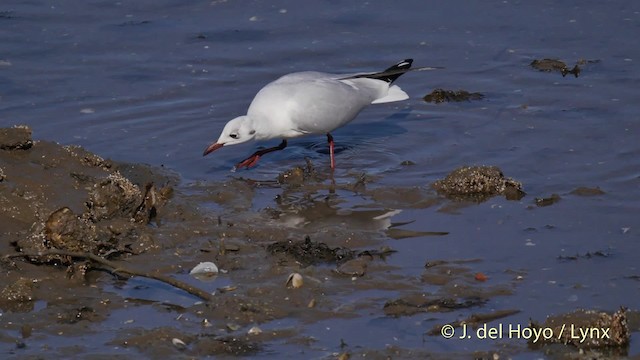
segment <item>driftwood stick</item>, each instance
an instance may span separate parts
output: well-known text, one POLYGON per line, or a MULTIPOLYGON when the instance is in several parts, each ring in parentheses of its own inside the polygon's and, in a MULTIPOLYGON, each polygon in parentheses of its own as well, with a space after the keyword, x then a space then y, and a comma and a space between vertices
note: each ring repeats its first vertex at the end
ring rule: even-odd
POLYGON ((149 273, 128 268, 120 264, 103 258, 95 254, 83 252, 74 252, 55 249, 51 249, 46 251, 34 253, 24 253, 8 254, 4 256, 5 258, 30 257, 42 257, 54 255, 85 259, 109 268, 112 274, 127 274, 131 276, 136 276, 148 278, 160 281, 182 290, 205 301, 212 301, 213 295, 207 292, 183 282, 164 275, 149 273))

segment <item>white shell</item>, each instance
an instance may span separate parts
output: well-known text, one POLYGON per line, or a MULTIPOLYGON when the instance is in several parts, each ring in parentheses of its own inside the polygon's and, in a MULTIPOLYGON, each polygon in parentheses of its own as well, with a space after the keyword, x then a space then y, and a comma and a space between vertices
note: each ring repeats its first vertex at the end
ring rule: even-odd
POLYGON ((209 279, 216 276, 220 272, 216 264, 212 262, 202 262, 197 265, 190 271, 190 275, 191 275, 201 280, 209 279))
POLYGON ((258 326, 253 326, 248 330, 248 334, 251 335, 257 335, 263 332, 262 331, 258 326))
POLYGON ((176 348, 181 349, 181 350, 186 348, 187 346, 181 339, 177 338, 173 338, 172 341, 172 343, 176 348))
POLYGON ((293 273, 291 274, 290 274, 287 280, 286 285, 288 287, 298 288, 302 287, 304 282, 303 279, 302 275, 298 273, 293 273))

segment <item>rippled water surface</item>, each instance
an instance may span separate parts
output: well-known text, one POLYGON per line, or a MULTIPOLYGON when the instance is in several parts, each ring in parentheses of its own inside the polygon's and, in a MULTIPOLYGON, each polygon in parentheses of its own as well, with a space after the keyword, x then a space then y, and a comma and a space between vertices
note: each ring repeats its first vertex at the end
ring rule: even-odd
MULTIPOLYGON (((261 146, 275 146, 278 141, 226 147, 202 158, 202 150, 218 137, 225 122, 245 112, 254 94, 266 83, 288 72, 307 70, 348 73, 381 70, 405 58, 414 58, 414 66, 442 66, 441 70, 407 73, 396 82, 412 97, 407 101, 368 107, 353 123, 333 133, 337 146, 335 182, 347 182, 360 172, 374 178, 373 187, 420 187, 429 190, 428 185, 461 165, 494 165, 523 184, 527 196, 518 202, 497 198, 451 210, 444 201, 439 206, 407 208, 392 220, 399 222, 415 221, 403 227, 408 230, 450 232, 445 236, 423 236, 387 241, 398 252, 386 261, 400 276, 420 278, 427 259, 482 259, 482 272, 497 281, 513 277, 505 268, 527 273, 514 295, 494 298, 485 309, 519 308, 522 312, 502 322, 527 324, 530 319, 582 308, 612 311, 623 305, 637 310, 640 297, 638 258, 640 234, 640 67, 640 4, 635 1, 485 1, 481 2, 369 1, 84 1, 4 0, 0 5, 0 125, 27 124, 33 128, 34 138, 81 145, 96 154, 121 161, 161 165, 179 174, 185 191, 198 191, 192 184, 213 184, 239 175, 267 181, 309 157, 320 171, 329 171, 325 136, 294 139, 285 151, 265 156, 256 168, 231 174, 228 169, 261 146), (422 97, 436 88, 480 92, 486 96, 481 101, 435 104, 423 102, 422 97), (579 77, 535 71, 529 65, 533 59, 558 58, 570 65, 586 59, 579 77), (603 196, 576 196, 570 192, 581 186, 601 188, 603 196), (534 200, 556 194, 562 199, 549 207, 536 207, 534 200), (557 257, 597 252, 608 255, 562 262, 557 257)), ((504 345, 525 347, 523 340, 495 342, 448 340, 422 335, 432 327, 429 313, 394 319, 369 310, 353 318, 331 323, 300 324, 294 318, 266 326, 296 326, 317 341, 305 356, 319 357, 339 351, 341 338, 352 346, 432 349, 436 352, 487 350, 504 345)), ((339 192, 343 214, 358 208, 378 208, 375 198, 339 192)), ((272 205, 278 189, 258 189, 252 206, 256 211, 272 205)), ((347 303, 367 298, 381 310, 385 297, 374 289, 343 297, 347 303)), ((267 355, 298 356, 296 345, 275 342, 267 355)), ((629 354, 640 354, 635 331, 629 354)), ((110 341, 102 337, 94 337, 97 348, 110 341)), ((317 226, 332 220, 319 217, 317 226)), ((460 310, 459 319, 470 314, 460 310)))

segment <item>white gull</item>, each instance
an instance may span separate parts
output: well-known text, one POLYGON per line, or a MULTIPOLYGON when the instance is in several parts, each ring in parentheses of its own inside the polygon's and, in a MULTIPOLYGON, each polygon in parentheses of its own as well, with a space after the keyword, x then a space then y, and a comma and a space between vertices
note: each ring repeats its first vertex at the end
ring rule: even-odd
POLYGON ((271 152, 284 149, 287 145, 287 139, 294 138, 310 134, 326 134, 330 150, 331 168, 335 169, 334 142, 330 132, 345 125, 354 119, 366 105, 406 100, 410 97, 399 87, 392 84, 398 77, 410 70, 413 59, 406 59, 380 72, 343 75, 310 71, 287 74, 263 87, 256 95, 249 107, 246 115, 237 117, 226 124, 218 140, 207 147, 204 151, 204 156, 224 146, 238 144, 253 140, 267 140, 277 138, 283 139, 279 145, 257 151, 234 167, 235 169, 254 166, 261 156, 271 152))

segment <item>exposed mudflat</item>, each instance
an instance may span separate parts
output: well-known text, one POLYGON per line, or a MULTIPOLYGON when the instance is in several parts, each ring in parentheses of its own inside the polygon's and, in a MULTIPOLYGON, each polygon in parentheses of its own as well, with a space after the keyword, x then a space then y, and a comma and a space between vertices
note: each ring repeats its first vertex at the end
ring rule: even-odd
MULTIPOLYGON (((447 232, 408 231, 390 220, 398 211, 363 210, 358 213, 338 215, 332 205, 336 191, 358 192, 390 207, 429 207, 448 201, 425 188, 378 188, 369 191, 361 178, 343 186, 319 177, 309 160, 304 167, 293 167, 271 181, 256 182, 240 178, 221 183, 204 183, 197 197, 173 188, 181 182, 176 175, 159 168, 108 161, 75 146, 63 146, 45 141, 32 141, 29 127, 0 129, 0 160, 3 176, 0 186, 0 215, 4 224, 1 249, 4 278, 0 299, 5 331, 1 342, 16 344, 10 354, 18 355, 27 348, 45 348, 49 338, 63 336, 74 339, 110 332, 108 346, 152 357, 183 354, 196 357, 220 355, 249 356, 269 353, 270 343, 276 340, 304 348, 313 345, 313 339, 300 335, 291 323, 309 324, 349 318, 352 306, 393 318, 425 313, 436 314, 468 309, 474 313, 465 323, 474 324, 502 319, 521 312, 517 307, 486 313, 487 302, 516 294, 527 272, 504 269, 506 276, 493 280, 482 273, 483 259, 435 259, 424 253, 424 270, 419 279, 401 276, 385 261, 397 252, 383 242, 386 236, 399 239, 423 236, 447 236, 447 232), (263 186, 281 188, 284 195, 274 200, 274 206, 259 212, 247 211, 254 191, 263 186), (133 305, 151 316, 158 311, 174 315, 162 322, 123 319, 125 327, 113 326, 113 318, 134 315, 126 310, 133 305), (193 266, 204 261, 215 263, 219 270, 214 276, 198 278, 187 275, 193 266), (397 294, 377 306, 377 298, 365 295, 373 290, 383 290, 397 294), (310 233, 297 225, 315 220, 323 226, 310 233), (287 197, 308 197, 308 202, 287 204, 287 197), (208 202, 218 204, 220 212, 201 207, 208 202), (344 302, 345 294, 360 300, 344 302), (428 286, 435 290, 426 294, 421 287, 428 286), (144 300, 134 294, 142 289, 144 300), (339 225, 349 220, 349 227, 339 225)), ((508 187, 520 192, 521 184, 505 176, 495 167, 469 167, 456 170, 432 186, 459 202, 475 203, 502 194, 508 187)), ((615 316, 615 339, 582 343, 570 340, 557 340, 579 349, 625 354, 629 341, 629 326, 624 313, 615 316)), ((399 348, 390 353, 345 346, 341 354, 380 357, 396 354, 401 357, 424 356, 426 352, 399 348)), ((56 356, 105 352, 77 343, 55 348, 56 356)), ((451 319, 451 323, 439 324, 424 330, 424 336, 441 336, 446 326, 459 330, 463 325, 451 319)), ((592 327, 604 327, 613 319, 594 315, 592 327)), ((545 324, 533 327, 559 327, 557 319, 545 324)), ((589 195, 598 195, 594 190, 576 189, 589 195)), ((582 320, 581 326, 589 326, 589 320, 582 320)), ((630 328, 639 326, 634 319, 630 328)))

